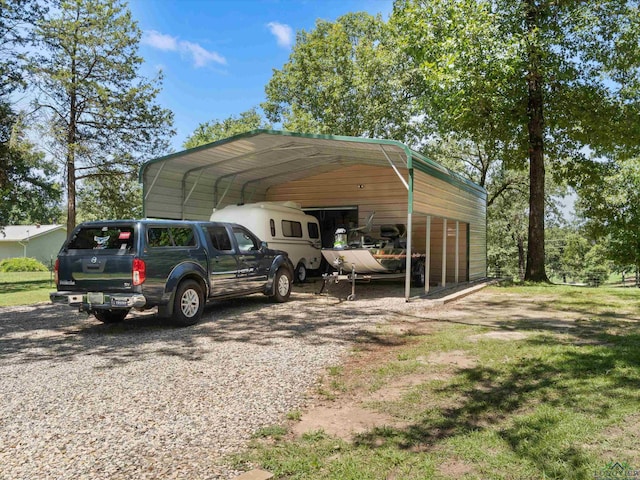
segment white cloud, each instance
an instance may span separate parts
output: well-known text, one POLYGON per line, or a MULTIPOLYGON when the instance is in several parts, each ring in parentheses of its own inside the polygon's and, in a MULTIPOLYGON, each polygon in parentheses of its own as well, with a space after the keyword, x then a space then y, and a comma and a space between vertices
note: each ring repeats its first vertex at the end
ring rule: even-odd
POLYGON ((278 45, 288 48, 292 46, 293 40, 293 33, 292 29, 289 25, 283 24, 276 22, 271 22, 267 24, 267 26, 272 34, 276 37, 278 45))
POLYGON ((201 67, 205 66, 210 62, 226 65, 226 59, 215 52, 206 50, 198 44, 180 40, 179 45, 181 53, 187 53, 193 57, 195 67, 201 67))
POLYGON ((154 30, 150 30, 145 32, 142 39, 142 43, 163 51, 175 51, 180 52, 182 56, 190 57, 193 61, 194 66, 198 68, 205 66, 210 63, 214 63, 226 65, 226 59, 216 52, 207 50, 198 44, 183 40, 178 40, 178 38, 167 35, 154 30))
POLYGON ((177 51, 177 38, 166 35, 154 30, 148 30, 150 31, 145 31, 142 39, 142 43, 161 50, 166 51, 177 51))

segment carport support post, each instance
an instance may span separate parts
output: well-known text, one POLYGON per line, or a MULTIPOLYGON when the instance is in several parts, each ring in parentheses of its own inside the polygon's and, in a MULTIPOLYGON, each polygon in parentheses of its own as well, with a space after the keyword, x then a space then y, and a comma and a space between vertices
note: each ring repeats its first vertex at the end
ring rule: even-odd
POLYGON ((429 214, 426 219, 426 243, 425 262, 424 266, 425 270, 425 281, 424 288, 425 294, 429 292, 430 284, 430 264, 431 246, 430 242, 431 234, 431 217, 429 214))
POLYGON ((445 217, 443 220, 443 244, 442 261, 441 284, 442 288, 446 286, 447 266, 447 220, 445 217))
MULTIPOLYGON (((408 185, 407 223, 407 239, 406 252, 405 275, 405 301, 408 302, 410 297, 412 266, 412 223, 413 201, 413 188, 414 184, 413 169, 409 168, 408 185)), ((411 158, 409 155, 407 163, 411 168, 411 158)))
POLYGON ((459 221, 456 221, 456 225, 455 246, 455 283, 457 284, 459 281, 459 221))

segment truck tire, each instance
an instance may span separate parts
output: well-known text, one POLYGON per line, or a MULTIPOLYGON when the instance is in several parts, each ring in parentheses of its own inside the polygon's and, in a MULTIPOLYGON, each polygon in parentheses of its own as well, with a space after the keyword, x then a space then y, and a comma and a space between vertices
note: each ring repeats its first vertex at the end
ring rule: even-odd
POLYGON ((300 262, 297 266, 295 272, 295 282, 299 284, 301 284, 305 282, 307 278, 307 269, 304 263, 300 262))
POLYGON ((94 311, 94 316, 100 321, 107 324, 114 323, 118 323, 123 321, 129 313, 129 309, 118 309, 116 310, 98 310, 94 311))
POLYGON ((275 302, 281 303, 285 302, 289 299, 291 292, 292 275, 288 269, 281 267, 276 273, 274 280, 274 293, 272 297, 271 295, 271 300, 275 302))
POLYGON ((172 319, 175 324, 179 326, 189 326, 198 323, 202 315, 204 308, 204 296, 202 288, 197 281, 188 279, 183 281, 179 284, 175 295, 172 319))

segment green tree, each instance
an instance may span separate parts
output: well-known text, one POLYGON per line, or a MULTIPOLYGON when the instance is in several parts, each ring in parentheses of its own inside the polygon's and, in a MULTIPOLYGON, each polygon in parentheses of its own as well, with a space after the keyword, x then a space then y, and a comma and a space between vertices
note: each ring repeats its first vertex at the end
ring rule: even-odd
POLYGON ((547 280, 544 262, 545 176, 545 154, 551 161, 555 172, 560 174, 559 164, 566 161, 571 166, 587 160, 585 150, 598 155, 614 152, 627 154, 638 147, 640 133, 637 128, 638 96, 640 81, 640 51, 637 47, 640 36, 638 1, 610 0, 595 2, 572 2, 549 0, 431 0, 396 0, 392 22, 404 51, 410 56, 421 76, 418 93, 427 119, 440 132, 455 133, 476 143, 511 165, 529 163, 529 210, 526 279, 537 281, 547 280))
POLYGON ((395 48, 393 34, 381 18, 360 12, 347 14, 332 22, 318 20, 313 31, 299 31, 288 61, 280 70, 274 70, 273 75, 265 89, 268 100, 261 105, 268 119, 273 122, 282 122, 286 129, 305 132, 395 139, 411 143, 417 143, 414 125, 410 119, 419 112, 414 111, 414 103, 407 93, 406 86, 415 78, 404 68, 407 63, 401 53, 395 48))
POLYGON ((582 280, 593 286, 599 286, 605 282, 608 278, 610 273, 609 263, 607 259, 607 246, 601 243, 594 243, 586 254, 584 260, 584 264, 581 275, 582 280))
POLYGON ((113 183, 107 184, 96 178, 85 179, 84 187, 78 194, 78 217, 80 221, 88 221, 106 219, 141 218, 143 214, 142 203, 142 188, 135 176, 118 175, 111 179, 113 183))
MULTIPOLYGON (((160 87, 161 77, 149 81, 137 74, 143 59, 137 55, 141 31, 123 2, 118 0, 58 0, 51 14, 38 24, 35 32, 41 49, 31 60, 30 69, 38 96, 34 104, 46 117, 48 128, 47 133, 56 154, 66 169, 67 227, 70 233, 76 222, 76 199, 77 187, 83 189, 82 180, 91 178, 101 185, 96 194, 113 189, 118 189, 122 178, 130 177, 139 167, 143 159, 158 155, 168 148, 167 138, 171 133, 172 113, 155 103, 160 87)), ((87 187, 96 183, 88 182, 87 187)))
POLYGON ((257 129, 272 129, 271 124, 267 123, 256 110, 256 107, 241 113, 239 117, 231 116, 224 120, 216 120, 200 124, 196 129, 186 140, 183 145, 184 149, 188 149, 203 145, 249 131, 257 129))
POLYGON ((10 94, 24 86, 23 67, 19 54, 21 47, 25 47, 30 41, 31 27, 43 14, 45 2, 39 2, 27 0, 0 0, 0 201, 0 226, 11 223, 40 222, 52 222, 60 216, 56 204, 60 199, 60 191, 51 178, 56 172, 55 166, 45 160, 43 154, 36 151, 23 132, 23 124, 11 105, 10 94))
POLYGON ((640 270, 640 195, 640 162, 637 158, 621 162, 600 163, 591 173, 593 178, 585 177, 577 186, 578 193, 577 210, 579 214, 585 221, 585 227, 594 238, 607 238, 607 256, 621 272, 632 266, 636 271, 640 270))

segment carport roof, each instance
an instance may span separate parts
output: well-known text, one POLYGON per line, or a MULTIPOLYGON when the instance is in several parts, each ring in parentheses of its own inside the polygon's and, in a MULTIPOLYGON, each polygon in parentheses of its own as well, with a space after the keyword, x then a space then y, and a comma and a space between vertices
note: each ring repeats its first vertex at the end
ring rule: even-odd
POLYGON ((263 188, 330 171, 340 167, 359 164, 411 169, 415 168, 480 196, 486 196, 485 189, 422 155, 397 141, 380 139, 300 133, 259 129, 201 146, 151 160, 142 165, 139 178, 144 184, 145 195, 149 194, 158 178, 169 176, 184 183, 187 178, 195 177, 208 183, 222 179, 232 179, 244 187, 250 184, 260 184, 263 188))

